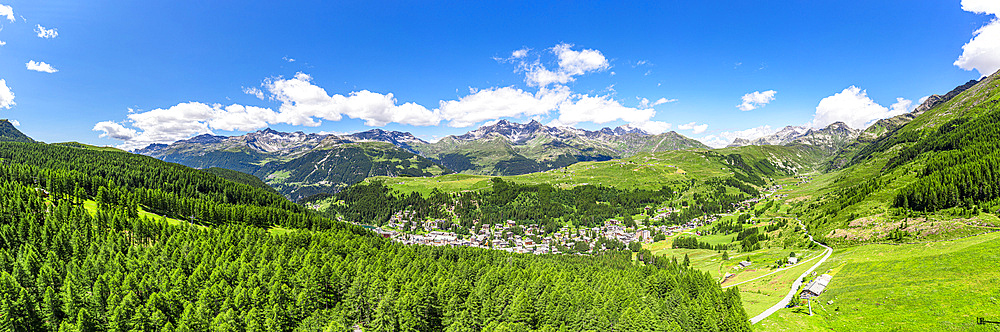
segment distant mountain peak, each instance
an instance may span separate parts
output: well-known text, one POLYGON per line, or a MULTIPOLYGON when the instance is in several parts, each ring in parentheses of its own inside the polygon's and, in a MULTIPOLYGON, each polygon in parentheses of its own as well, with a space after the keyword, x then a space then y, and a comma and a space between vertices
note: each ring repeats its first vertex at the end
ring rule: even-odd
POLYGON ((613 130, 615 134, 620 135, 632 134, 647 135, 651 134, 640 128, 636 127, 629 124, 625 124, 617 127, 613 130))
POLYGON ((813 145, 826 147, 832 149, 836 149, 845 144, 859 135, 861 131, 850 128, 846 123, 839 121, 830 124, 823 128, 819 129, 813 129, 802 126, 786 126, 774 134, 752 139, 736 138, 728 147, 733 147, 751 145, 777 145, 800 144, 813 145))
POLYGON ((827 127, 823 128, 828 130, 832 129, 841 130, 845 129, 850 130, 852 129, 845 123, 841 121, 839 121, 829 124, 827 127))
POLYGON ((266 134, 284 134, 281 132, 279 132, 269 127, 258 131, 259 133, 266 134))

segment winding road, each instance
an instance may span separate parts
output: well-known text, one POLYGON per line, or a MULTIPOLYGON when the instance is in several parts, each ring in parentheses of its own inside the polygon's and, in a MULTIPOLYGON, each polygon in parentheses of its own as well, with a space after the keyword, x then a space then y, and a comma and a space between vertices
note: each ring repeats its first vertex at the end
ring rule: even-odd
POLYGON ((789 292, 783 299, 773 306, 756 316, 750 319, 751 324, 755 324, 783 308, 790 302, 795 295, 803 280, 807 275, 811 273, 828 259, 833 252, 833 249, 825 245, 814 240, 812 235, 810 235, 801 220, 795 218, 811 241, 825 248, 826 248, 826 253, 821 259, 808 270, 798 277, 792 285, 789 292))

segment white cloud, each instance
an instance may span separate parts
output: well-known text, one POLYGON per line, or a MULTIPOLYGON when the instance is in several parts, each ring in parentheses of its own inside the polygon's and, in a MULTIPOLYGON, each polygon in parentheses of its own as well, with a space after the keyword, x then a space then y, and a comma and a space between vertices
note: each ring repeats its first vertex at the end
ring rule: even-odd
POLYGON ((12 7, 10 6, 0 4, 0 16, 6 17, 10 22, 15 22, 15 16, 14 16, 12 7))
POLYGON ((673 99, 661 98, 653 102, 651 102, 646 98, 641 98, 640 101, 640 108, 650 108, 659 105, 672 102, 676 102, 677 100, 678 99, 673 99))
POLYGON ((5 79, 0 79, 0 108, 9 109, 16 104, 14 101, 15 96, 7 85, 5 79))
POLYGON ((254 96, 260 100, 264 100, 265 96, 264 92, 258 88, 254 87, 244 87, 243 90, 244 93, 250 95, 254 96))
POLYGON ((649 133, 654 134, 659 134, 664 132, 668 130, 672 127, 672 124, 661 121, 657 121, 650 120, 646 121, 642 121, 630 123, 629 125, 643 130, 649 133))
POLYGON ((296 60, 297 59, 287 57, 286 55, 285 57, 281 58, 287 62, 292 63, 290 62, 295 62, 296 60))
POLYGON ((773 134, 777 132, 770 125, 764 125, 756 127, 737 131, 730 131, 722 132, 716 135, 710 135, 703 138, 700 140, 705 144, 715 148, 724 147, 730 144, 737 138, 747 139, 750 140, 773 134))
POLYGON ((104 121, 96 124, 92 129, 94 131, 104 131, 99 137, 107 137, 120 140, 128 140, 138 136, 137 132, 133 129, 127 128, 120 124, 112 121, 104 121))
POLYGON ((867 92, 855 86, 851 86, 838 93, 821 100, 817 107, 811 126, 816 127, 822 127, 838 121, 842 121, 852 128, 859 129, 867 128, 871 123, 877 120, 894 116, 908 112, 913 102, 899 97, 896 103, 892 105, 892 110, 876 103, 867 96, 867 92))
MULTIPOLYGON (((975 31, 971 40, 962 47, 963 53, 953 64, 965 70, 977 70, 981 76, 986 76, 1000 70, 1000 19, 995 17, 991 22, 975 31)), ((962 9, 974 13, 1000 16, 1000 2, 993 0, 962 0, 962 9)))
POLYGON ((608 61, 603 54, 599 51, 591 49, 587 49, 580 51, 574 51, 571 49, 573 45, 564 43, 555 46, 552 50, 559 58, 559 66, 560 70, 575 76, 584 74, 591 71, 595 71, 607 69, 609 65, 608 61))
POLYGON ((698 140, 703 143, 713 148, 721 148, 726 146, 731 143, 731 141, 719 136, 715 135, 708 135, 698 140))
POLYGON ((49 73, 54 73, 59 71, 51 66, 51 65, 44 62, 38 62, 31 60, 26 64, 26 68, 33 71, 49 73))
POLYGON ((767 125, 762 125, 764 126, 760 126, 739 131, 725 132, 720 133, 719 136, 723 137, 731 141, 737 138, 750 139, 754 139, 773 134, 777 132, 771 126, 767 125))
POLYGON ((457 100, 441 101, 438 110, 441 118, 450 121, 448 126, 457 127, 466 127, 485 120, 492 120, 507 117, 519 118, 523 116, 533 116, 545 114, 556 108, 571 95, 567 87, 558 86, 552 89, 543 88, 534 94, 512 87, 508 87, 479 90, 472 90, 471 94, 457 100))
MULTIPOLYGON (((583 75, 589 72, 604 70, 610 68, 608 60, 600 51, 591 49, 585 49, 581 51, 572 50, 573 45, 564 43, 555 46, 550 50, 558 57, 558 69, 553 71, 548 69, 538 61, 530 64, 522 62, 518 69, 526 73, 526 82, 529 86, 538 87, 544 87, 553 83, 564 84, 573 81, 575 76, 583 75)), ((514 51, 515 55, 519 51, 514 51)))
POLYGON ((8 120, 13 126, 18 127, 20 126, 20 124, 18 120, 10 119, 8 120))
POLYGON ((962 0, 961 4, 963 10, 979 14, 985 14, 1000 15, 1000 2, 993 0, 962 0))
POLYGON ((682 124, 678 126, 678 129, 685 130, 692 130, 693 135, 694 134, 698 134, 702 133, 706 131, 708 127, 708 124, 704 124, 698 125, 694 122, 691 122, 687 124, 682 124))
POLYGON ((128 114, 132 127, 138 128, 142 132, 132 138, 128 143, 139 144, 133 147, 141 147, 150 143, 167 143, 201 134, 212 133, 208 123, 217 112, 211 105, 195 102, 181 103, 166 109, 160 108, 145 112, 128 114))
POLYGON ((383 126, 392 122, 420 126, 438 124, 441 120, 438 114, 414 103, 397 104, 392 93, 381 94, 364 90, 352 93, 348 96, 336 94, 331 96, 322 88, 313 84, 309 75, 298 73, 291 79, 274 79, 267 81, 264 85, 273 99, 282 103, 279 110, 278 121, 296 125, 316 126, 320 124, 315 118, 337 121, 341 120, 343 115, 358 119, 364 119, 367 126, 383 126))
POLYGON ((521 49, 513 51, 511 55, 511 59, 517 59, 526 57, 530 49, 525 47, 521 49))
POLYGON ((622 120, 629 123, 639 123, 650 120, 655 114, 654 109, 640 109, 623 106, 617 101, 608 96, 598 96, 580 95, 578 94, 559 105, 559 121, 563 123, 573 125, 582 122, 605 123, 618 120, 622 120))
POLYGON ((58 36, 58 32, 57 29, 53 28, 51 29, 47 29, 40 25, 36 25, 36 27, 34 31, 35 31, 38 37, 47 39, 54 38, 58 36))
POLYGON ((775 99, 776 90, 762 91, 764 92, 757 91, 750 93, 745 94, 742 98, 742 103, 736 107, 743 111, 748 111, 756 109, 762 107, 775 99))
POLYGON ((565 84, 575 79, 567 73, 558 71, 551 71, 547 69, 542 65, 537 62, 530 65, 525 65, 523 70, 526 72, 526 82, 529 86, 536 87, 544 87, 554 83, 565 84))
POLYGON ((210 127, 213 129, 229 131, 250 131, 267 127, 269 123, 276 122, 277 115, 272 109, 234 104, 223 108, 219 105, 213 105, 211 117, 207 121, 210 127))
POLYGON ((907 113, 915 109, 917 105, 914 104, 913 101, 901 97, 897 97, 897 102, 890 106, 890 112, 891 116, 894 116, 902 114, 907 113))

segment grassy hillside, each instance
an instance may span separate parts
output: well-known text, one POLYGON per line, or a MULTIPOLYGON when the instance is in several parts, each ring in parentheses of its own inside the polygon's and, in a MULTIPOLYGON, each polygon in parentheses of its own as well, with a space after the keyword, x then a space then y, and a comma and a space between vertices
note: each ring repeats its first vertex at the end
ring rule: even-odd
MULTIPOLYGON (((533 160, 517 152, 509 141, 501 137, 495 137, 487 139, 463 141, 450 137, 446 137, 438 142, 414 147, 424 156, 433 160, 448 168, 458 172, 486 174, 522 174, 544 170, 542 162, 557 162, 554 160, 533 160)), ((574 157, 570 162, 561 162, 564 166, 576 161, 574 157)), ((545 143, 535 142, 539 144, 545 143)))
POLYGON ((999 316, 995 309, 1000 303, 1000 290, 990 285, 1000 279, 1000 273, 993 265, 1000 260, 1000 232, 957 240, 923 244, 897 245, 869 245, 840 249, 816 271, 824 271, 834 276, 824 293, 813 302, 814 316, 809 316, 805 308, 783 310, 759 323, 756 329, 763 331, 887 331, 900 330, 953 331, 996 331, 995 326, 974 324, 979 316, 995 322, 999 316))
POLYGON ((976 232, 975 227, 997 225, 997 219, 993 212, 1000 208, 1000 195, 994 188, 1000 188, 996 175, 1000 137, 996 125, 1000 120, 1000 72, 986 78, 950 100, 920 114, 901 126, 885 133, 859 149, 845 168, 816 176, 812 182, 789 194, 788 203, 795 203, 795 212, 831 244, 923 241, 962 236, 976 232))
MULTIPOLYGON (((733 169, 740 169, 725 157, 729 155, 739 155, 750 168, 763 176, 784 176, 812 170, 811 165, 815 165, 823 155, 817 148, 801 145, 791 146, 750 146, 717 150, 684 150, 660 152, 653 154, 643 154, 627 158, 607 161, 583 162, 548 171, 514 176, 501 176, 504 180, 528 184, 549 184, 561 188, 570 188, 586 184, 633 189, 658 189, 665 185, 733 176, 733 169)), ((389 187, 404 193, 413 192, 428 194, 434 189, 446 192, 456 192, 486 189, 492 176, 452 174, 428 178, 397 178, 375 177, 367 181, 382 181, 389 187)))

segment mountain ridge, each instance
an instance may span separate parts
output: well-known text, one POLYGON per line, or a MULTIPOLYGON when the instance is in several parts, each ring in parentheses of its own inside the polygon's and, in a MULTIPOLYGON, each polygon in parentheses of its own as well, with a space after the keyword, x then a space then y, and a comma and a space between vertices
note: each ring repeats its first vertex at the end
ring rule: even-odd
POLYGON ((35 142, 32 138, 26 135, 15 127, 12 122, 7 119, 0 119, 0 141, 24 142, 27 143, 35 142))
MULTIPOLYGON (((152 144, 132 152, 197 168, 221 167, 255 175, 266 181, 283 178, 272 173, 283 171, 274 165, 302 165, 294 161, 318 150, 341 149, 348 143, 356 147, 375 148, 361 143, 385 143, 419 157, 391 153, 401 160, 413 160, 420 167, 427 167, 429 172, 397 171, 377 166, 382 172, 374 175, 391 176, 396 173, 414 176, 445 174, 452 171, 488 175, 512 175, 536 172, 562 167, 581 161, 599 161, 631 156, 638 153, 693 148, 709 148, 702 143, 674 132, 653 135, 641 129, 626 125, 592 131, 567 127, 546 126, 535 120, 525 123, 516 123, 504 119, 460 135, 449 135, 435 142, 425 141, 408 132, 375 129, 349 134, 307 134, 300 131, 288 133, 267 128, 237 136, 224 136, 204 134, 167 144, 152 144)), ((384 154, 384 146, 367 153, 350 152, 355 156, 384 154)), ((333 183, 327 191, 334 192, 355 182, 333 183)), ((371 165, 372 160, 358 161, 362 165, 371 165)), ((307 180, 301 185, 308 186, 317 184, 307 180)), ((351 162, 332 156, 343 163, 351 162)), ((316 162, 328 159, 312 158, 316 162)))

